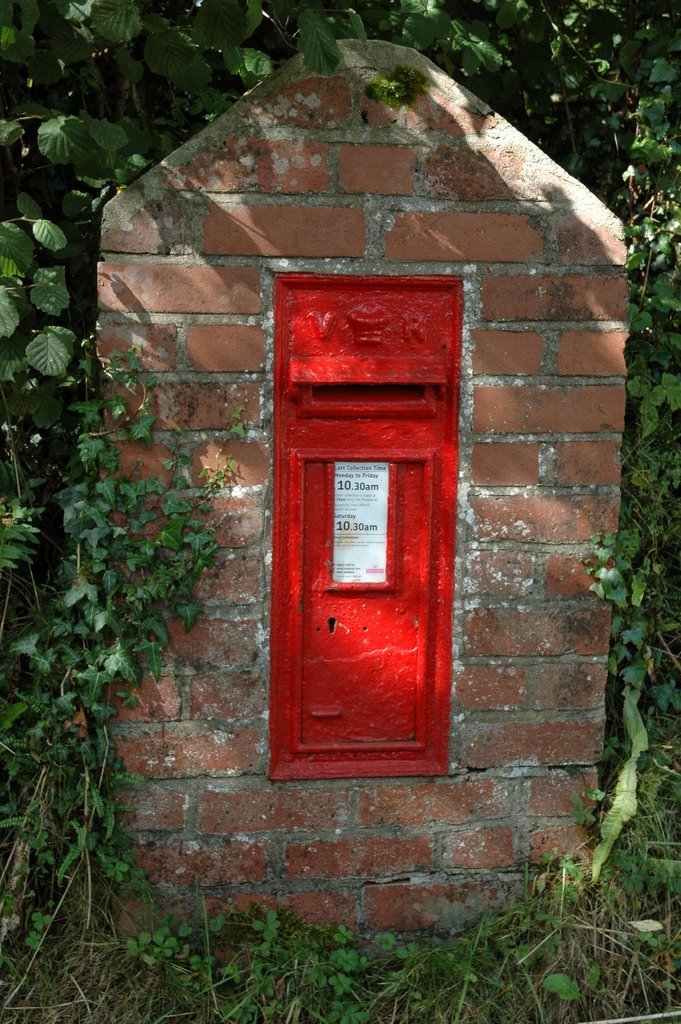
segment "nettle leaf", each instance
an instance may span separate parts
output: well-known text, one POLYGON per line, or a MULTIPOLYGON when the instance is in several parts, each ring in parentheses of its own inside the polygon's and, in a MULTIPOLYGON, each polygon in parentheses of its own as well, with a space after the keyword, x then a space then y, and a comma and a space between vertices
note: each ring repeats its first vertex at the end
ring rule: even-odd
POLYGON ((337 65, 340 59, 340 51, 336 42, 330 21, 325 17, 312 10, 306 10, 301 12, 298 18, 299 38, 298 47, 304 58, 306 66, 312 71, 327 72, 333 70, 337 65))
POLYGON ((39 243, 52 252, 56 252, 64 248, 67 243, 67 238, 63 231, 55 224, 51 221, 43 219, 35 222, 32 226, 33 235, 39 243))
POLYGON ((72 332, 65 328, 53 326, 38 334, 27 346, 26 355, 31 366, 40 372, 48 376, 58 376, 64 372, 70 361, 73 342, 75 341, 75 336, 72 332))
POLYGON ((108 152, 115 152, 123 148, 128 141, 128 137, 124 129, 118 125, 112 123, 105 119, 93 121, 89 127, 90 134, 94 140, 100 147, 108 152))
MULTIPOLYGON (((4 286, 0 286, 0 338, 6 338, 13 334, 20 322, 20 314, 16 304, 9 290, 4 286)), ((6 380, 12 378, 6 377, 2 378, 6 380)))
POLYGON ((35 220, 42 217, 42 210, 32 197, 25 192, 21 192, 17 197, 17 208, 24 217, 35 220))
POLYGON ((194 20, 193 33, 198 42, 206 47, 222 51, 238 45, 244 39, 247 28, 247 18, 244 10, 238 0, 203 0, 194 20))
POLYGON ((60 115, 52 118, 40 126, 37 135, 39 150, 47 159, 56 164, 76 163, 91 156, 92 150, 92 141, 87 125, 76 117, 60 115))
POLYGON ((30 298, 35 307, 51 315, 57 315, 69 306, 69 296, 65 283, 65 272, 63 266, 48 268, 42 268, 37 271, 34 277, 34 284, 30 291, 30 298))
POLYGON ((7 223, 0 223, 0 256, 12 261, 21 273, 25 273, 33 262, 34 250, 33 242, 27 233, 15 224, 7 223))
POLYGON ((0 145, 5 146, 11 145, 23 135, 23 129, 19 123, 15 121, 0 120, 0 145))
POLYGON ((134 38, 140 33, 142 26, 140 13, 134 0, 95 0, 92 6, 91 23, 94 30, 106 39, 118 42, 127 42, 134 38))

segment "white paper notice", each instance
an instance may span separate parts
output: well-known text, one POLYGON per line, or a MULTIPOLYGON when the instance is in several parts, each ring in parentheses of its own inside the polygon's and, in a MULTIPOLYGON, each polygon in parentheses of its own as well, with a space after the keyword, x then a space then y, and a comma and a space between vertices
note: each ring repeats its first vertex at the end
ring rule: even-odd
POLYGON ((334 533, 333 582, 385 583, 386 579, 389 463, 352 462, 348 463, 335 463, 334 486, 334 533))

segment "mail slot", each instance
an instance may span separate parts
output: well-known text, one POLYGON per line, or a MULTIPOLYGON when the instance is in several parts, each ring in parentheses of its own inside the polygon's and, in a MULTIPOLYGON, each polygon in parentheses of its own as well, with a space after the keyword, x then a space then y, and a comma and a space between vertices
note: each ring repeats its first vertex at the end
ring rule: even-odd
POLYGON ((462 283, 452 277, 334 277, 294 274, 275 278, 275 467, 271 641, 270 776, 275 779, 440 774, 447 771, 457 462, 457 434, 462 283))

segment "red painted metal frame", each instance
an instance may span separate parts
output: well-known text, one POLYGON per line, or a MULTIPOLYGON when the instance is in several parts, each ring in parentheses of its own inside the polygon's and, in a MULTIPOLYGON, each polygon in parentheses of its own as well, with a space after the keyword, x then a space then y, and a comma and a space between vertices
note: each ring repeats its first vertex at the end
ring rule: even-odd
POLYGON ((272 779, 444 774, 448 766, 451 633, 458 442, 457 435, 462 295, 461 281, 451 277, 359 277, 292 274, 275 278, 275 451, 270 731, 272 779), (389 468, 386 582, 338 582, 333 579, 335 507, 334 463, 388 463, 389 468))

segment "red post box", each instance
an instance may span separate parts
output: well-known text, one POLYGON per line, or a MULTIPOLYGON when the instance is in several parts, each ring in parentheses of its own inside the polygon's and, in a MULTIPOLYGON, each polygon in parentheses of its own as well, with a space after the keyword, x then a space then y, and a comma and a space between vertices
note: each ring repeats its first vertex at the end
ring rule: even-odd
POLYGON ((277 276, 275 287, 275 467, 272 618, 271 623, 271 775, 272 779, 440 774, 447 771, 457 460, 461 282, 451 277, 332 277, 293 274, 277 276))

